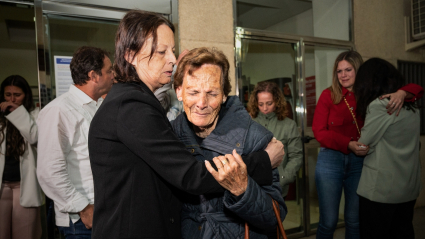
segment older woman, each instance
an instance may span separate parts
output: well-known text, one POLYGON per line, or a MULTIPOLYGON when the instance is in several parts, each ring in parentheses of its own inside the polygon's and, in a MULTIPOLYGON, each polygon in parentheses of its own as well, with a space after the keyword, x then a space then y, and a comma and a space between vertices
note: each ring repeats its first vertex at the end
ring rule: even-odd
MULTIPOLYGON (((228 96, 231 89, 229 74, 229 63, 226 57, 222 52, 215 49, 203 48, 192 49, 181 61, 176 71, 174 85, 178 98, 183 104, 185 114, 180 115, 171 123, 178 137, 197 160, 202 162, 209 158, 228 153, 235 149, 237 153, 244 155, 264 149, 273 135, 259 124, 253 121, 236 96, 228 96)), ((268 232, 276 232, 277 223, 282 223, 276 221, 270 196, 279 202, 283 219, 286 214, 286 208, 281 194, 278 171, 275 169, 273 173, 274 183, 270 186, 260 186, 249 177, 241 187, 247 190, 241 194, 228 192, 187 197, 182 212, 182 234, 184 239, 215 238, 242 238, 244 234, 244 225, 246 221, 250 226, 250 238, 267 238, 268 232)))
MULTIPOLYGON (((93 238, 181 238, 180 212, 181 208, 181 190, 194 194, 221 193, 225 190, 219 185, 223 185, 230 193, 241 194, 246 190, 240 186, 248 172, 259 184, 271 185, 272 181, 270 162, 266 152, 255 153, 245 159, 248 170, 237 154, 222 157, 213 161, 219 165, 219 171, 215 172, 210 168, 220 183, 208 172, 204 162, 198 162, 176 137, 161 105, 154 95, 156 90, 169 82, 176 59, 174 55, 174 26, 161 15, 134 10, 127 13, 121 21, 116 36, 115 71, 117 84, 114 84, 92 121, 89 136, 89 150, 94 182, 95 204, 93 223, 93 238), (221 160, 226 163, 223 168, 221 160), (257 156, 261 156, 258 160, 254 160, 257 156)), ((272 165, 276 167, 275 158, 283 156, 281 150, 283 146, 278 143, 272 143, 271 153, 272 165)))

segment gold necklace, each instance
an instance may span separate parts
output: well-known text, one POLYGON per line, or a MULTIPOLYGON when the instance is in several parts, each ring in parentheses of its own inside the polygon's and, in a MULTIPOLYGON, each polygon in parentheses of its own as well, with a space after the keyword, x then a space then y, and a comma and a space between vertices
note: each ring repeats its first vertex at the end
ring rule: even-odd
POLYGON ((357 128, 359 135, 361 135, 361 133, 358 126, 357 121, 354 114, 347 101, 345 97, 345 96, 343 97, 346 104, 353 118, 357 128))

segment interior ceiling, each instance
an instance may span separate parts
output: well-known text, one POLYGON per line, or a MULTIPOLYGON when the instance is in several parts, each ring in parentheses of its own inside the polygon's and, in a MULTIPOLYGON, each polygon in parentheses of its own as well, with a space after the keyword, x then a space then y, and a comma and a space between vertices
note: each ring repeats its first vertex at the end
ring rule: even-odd
POLYGON ((0 48, 19 49, 35 49, 35 31, 34 14, 34 10, 32 6, 14 4, 4 3, 0 3, 0 48))
POLYGON ((301 13, 306 11, 312 8, 312 4, 311 0, 260 0, 262 1, 254 0, 237 0, 237 25, 243 27, 248 28, 261 29, 265 29, 290 18, 301 13))

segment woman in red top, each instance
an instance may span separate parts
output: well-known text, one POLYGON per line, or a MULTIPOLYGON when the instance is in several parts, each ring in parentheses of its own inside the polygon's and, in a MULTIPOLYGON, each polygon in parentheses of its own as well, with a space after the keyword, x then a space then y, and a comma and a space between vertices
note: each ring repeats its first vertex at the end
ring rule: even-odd
MULTIPOLYGON (((352 91, 355 80, 357 70, 363 62, 362 57, 357 52, 349 51, 340 54, 337 58, 334 65, 332 85, 323 91, 316 106, 312 128, 315 137, 321 145, 320 152, 318 156, 315 175, 316 187, 318 192, 320 216, 316 239, 332 238, 338 221, 339 207, 342 192, 344 188, 345 202, 344 217, 346 228, 346 238, 359 238, 359 200, 356 192, 360 177, 363 164, 363 159, 370 148, 357 142, 360 136, 360 131, 364 124, 363 120, 355 115, 356 109, 356 99, 352 91)), ((422 97, 423 91, 422 87, 414 84, 409 84, 394 93, 382 96, 391 99, 387 107, 389 115, 401 109, 406 96, 412 100, 422 97)))

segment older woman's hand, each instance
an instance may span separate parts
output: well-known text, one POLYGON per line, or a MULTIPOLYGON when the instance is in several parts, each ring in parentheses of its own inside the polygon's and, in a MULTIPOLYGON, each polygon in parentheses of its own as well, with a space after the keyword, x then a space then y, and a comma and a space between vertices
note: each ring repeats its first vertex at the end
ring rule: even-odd
POLYGON ((244 193, 246 190, 248 183, 247 171, 246 166, 242 159, 240 155, 236 153, 236 150, 233 150, 233 155, 227 154, 224 156, 220 156, 213 158, 213 160, 218 169, 218 171, 215 170, 208 161, 205 161, 206 167, 208 170, 222 187, 231 192, 233 195, 238 196, 244 193))

